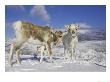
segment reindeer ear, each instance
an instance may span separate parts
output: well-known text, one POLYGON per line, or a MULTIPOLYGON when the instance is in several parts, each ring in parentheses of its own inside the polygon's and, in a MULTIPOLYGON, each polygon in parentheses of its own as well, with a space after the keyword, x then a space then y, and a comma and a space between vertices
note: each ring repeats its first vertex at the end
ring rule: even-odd
POLYGON ((66 25, 64 26, 66 30, 69 30, 69 25, 66 25))
POLYGON ((78 30, 80 28, 78 24, 76 26, 76 30, 78 30))
POLYGON ((56 34, 59 32, 57 31, 53 32, 56 34))
POLYGON ((51 32, 52 34, 56 32, 55 31, 54 29, 51 29, 51 32))

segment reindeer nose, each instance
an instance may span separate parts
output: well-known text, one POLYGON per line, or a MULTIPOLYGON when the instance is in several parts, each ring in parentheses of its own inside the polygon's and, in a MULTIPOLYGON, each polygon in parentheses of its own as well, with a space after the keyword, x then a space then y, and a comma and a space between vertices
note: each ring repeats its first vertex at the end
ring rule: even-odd
POLYGON ((72 31, 72 34, 76 33, 74 32, 76 31, 72 31))

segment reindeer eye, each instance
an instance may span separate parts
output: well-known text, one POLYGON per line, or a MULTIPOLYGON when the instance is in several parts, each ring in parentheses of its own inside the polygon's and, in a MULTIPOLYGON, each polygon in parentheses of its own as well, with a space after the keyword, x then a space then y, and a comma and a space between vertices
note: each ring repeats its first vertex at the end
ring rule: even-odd
POLYGON ((70 31, 70 27, 68 30, 70 31))
POLYGON ((58 36, 61 37, 63 36, 58 36))

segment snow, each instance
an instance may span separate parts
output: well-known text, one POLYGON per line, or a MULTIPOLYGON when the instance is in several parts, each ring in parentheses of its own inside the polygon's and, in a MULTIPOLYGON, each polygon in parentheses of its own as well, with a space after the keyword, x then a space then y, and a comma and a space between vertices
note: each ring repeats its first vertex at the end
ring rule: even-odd
MULTIPOLYGON (((40 60, 39 54, 37 57, 33 57, 35 56, 35 52, 36 46, 33 44, 27 43, 23 45, 23 51, 21 57, 21 65, 16 63, 16 57, 14 54, 14 61, 13 59, 14 64, 13 67, 10 67, 9 63, 8 65, 8 61, 9 51, 8 50, 10 46, 7 46, 6 49, 6 55, 5 60, 6 58, 5 65, 6 63, 5 68, 6 68, 5 71, 8 72, 19 72, 17 71, 24 72, 41 72, 39 71, 46 72, 53 72, 51 71, 58 72, 72 72, 70 71, 75 72, 105 72, 106 70, 106 52, 105 54, 106 50, 105 51, 106 47, 106 42, 105 40, 99 41, 95 41, 96 40, 92 41, 82 41, 78 43, 76 50, 76 55, 74 60, 65 60, 64 57, 64 52, 62 43, 58 46, 57 47, 53 46, 52 48, 53 54, 53 63, 50 63, 48 60, 48 55, 45 55, 42 63, 39 63, 39 58, 40 60)), ((11 41, 8 41, 8 45, 9 43, 11 41)))
MULTIPOLYGON (((62 44, 62 43, 58 46, 52 46, 53 58, 53 62, 50 62, 47 54, 45 54, 44 58, 42 63, 39 63, 40 58, 39 54, 40 53, 36 54, 36 47, 38 46, 34 44, 36 43, 30 43, 33 41, 27 42, 22 46, 22 55, 20 56, 21 60, 21 64, 17 64, 15 58, 16 60, 16 56, 14 54, 13 64, 14 62, 13 67, 10 66, 8 62, 8 58, 9 54, 10 44, 16 39, 10 39, 12 38, 6 39, 5 46, 5 71, 8 72, 42 72, 105 72, 106 70, 106 31, 102 29, 80 29, 78 33, 79 42, 78 43, 75 54, 76 54, 74 59, 72 60, 65 60, 64 57, 64 48, 62 44)), ((60 29, 60 30, 65 31, 64 29, 60 29)))

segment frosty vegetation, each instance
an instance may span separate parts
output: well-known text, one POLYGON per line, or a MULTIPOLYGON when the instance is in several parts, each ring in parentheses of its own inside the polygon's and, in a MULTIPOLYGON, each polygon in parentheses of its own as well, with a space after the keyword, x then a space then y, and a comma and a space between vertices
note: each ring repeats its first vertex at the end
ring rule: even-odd
MULTIPOLYGON (((53 56, 53 63, 50 63, 48 60, 48 55, 45 55, 44 60, 43 58, 43 63, 40 64, 39 62, 40 56, 39 58, 39 54, 40 53, 36 54, 36 47, 37 47, 34 43, 28 42, 25 43, 22 48, 22 55, 20 56, 21 58, 21 65, 15 63, 13 67, 10 67, 8 63, 8 58, 9 54, 10 44, 15 40, 10 38, 6 39, 5 48, 5 65, 6 69, 4 69, 8 72, 9 71, 42 71, 83 71, 91 71, 89 72, 96 71, 106 71, 106 34, 105 30, 101 29, 82 29, 84 30, 79 30, 78 35, 79 42, 76 49, 76 55, 74 60, 68 60, 70 61, 64 60, 64 48, 62 44, 62 43, 58 46, 52 46, 53 56)), ((13 62, 15 62, 16 57, 14 54, 14 58, 13 62)))

